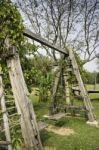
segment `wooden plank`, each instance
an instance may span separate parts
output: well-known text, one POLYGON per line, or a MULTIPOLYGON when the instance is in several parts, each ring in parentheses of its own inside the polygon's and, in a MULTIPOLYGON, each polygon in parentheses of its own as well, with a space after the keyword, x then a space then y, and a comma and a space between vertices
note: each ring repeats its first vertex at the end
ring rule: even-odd
POLYGON ((62 53, 62 54, 66 54, 64 55, 68 56, 68 53, 60 48, 59 48, 52 44, 48 41, 43 38, 38 34, 38 35, 32 32, 28 29, 25 29, 24 33, 23 34, 27 37, 36 41, 46 46, 47 46, 52 49, 62 53))
MULTIPOLYGON (((99 93, 99 90, 87 90, 88 93, 99 93)), ((74 88, 71 89, 74 91, 81 92, 80 89, 74 88)))
POLYGON ((93 108, 89 97, 88 98, 88 94, 86 90, 82 79, 80 73, 77 62, 76 61, 74 53, 72 49, 70 49, 68 50, 69 54, 69 55, 71 62, 74 72, 75 75, 78 82, 79 88, 81 92, 81 94, 83 98, 86 109, 88 113, 86 114, 88 114, 88 118, 90 122, 94 122, 96 120, 95 116, 93 112, 93 108))
MULTIPOLYGON (((5 52, 0 54, 0 58, 5 59, 9 57, 13 57, 15 55, 16 52, 18 53, 17 49, 12 49, 12 47, 8 47, 8 51, 6 51, 6 53, 5 52)), ((6 40, 6 42, 10 42, 6 40)), ((6 44, 6 43, 5 43, 6 44)), ((7 45, 6 45, 7 46, 7 45)))
POLYGON ((65 108, 68 109, 74 109, 77 110, 75 109, 79 110, 77 109, 81 110, 85 110, 85 107, 81 106, 71 105, 66 105, 65 108))
POLYGON ((0 141, 0 146, 3 145, 8 145, 6 146, 11 145, 11 142, 5 141, 4 141, 0 141))
MULTIPOLYGON (((9 123, 7 112, 5 100, 4 93, 2 80, 2 76, 0 74, 0 91, 2 91, 2 94, 0 95, 2 95, 0 103, 1 103, 1 107, 3 114, 3 118, 4 128, 5 132, 6 140, 11 142, 10 132, 9 123)), ((12 150, 12 145, 10 145, 12 144, 8 145, 8 150, 12 150)))
POLYGON ((55 113, 56 109, 57 105, 56 107, 57 104, 55 96, 56 98, 57 89, 58 91, 59 82, 61 77, 61 73, 62 69, 60 67, 60 69, 56 76, 55 75, 55 79, 52 91, 51 100, 51 104, 49 112, 50 116, 51 115, 55 113))
POLYGON ((8 146, 12 144, 13 143, 11 143, 8 141, 0 141, 0 150, 8 150, 8 146))
POLYGON ((88 93, 99 93, 99 90, 88 90, 88 93))
POLYGON ((40 149, 40 150, 42 149, 42 145, 40 139, 38 127, 36 121, 34 110, 32 104, 29 99, 29 95, 24 79, 20 63, 19 57, 17 54, 16 56, 11 58, 7 60, 7 65, 9 69, 9 74, 12 87, 13 93, 15 98, 15 102, 19 108, 18 108, 20 112, 20 119, 21 123, 22 133, 27 149, 36 149, 36 150, 40 149))
POLYGON ((47 118, 51 120, 59 120, 67 115, 64 113, 56 113, 58 114, 50 115, 44 115, 44 118, 47 118))
POLYGON ((70 97, 70 91, 69 84, 67 78, 69 77, 65 76, 64 75, 65 88, 66 100, 66 104, 69 105, 71 104, 70 97))

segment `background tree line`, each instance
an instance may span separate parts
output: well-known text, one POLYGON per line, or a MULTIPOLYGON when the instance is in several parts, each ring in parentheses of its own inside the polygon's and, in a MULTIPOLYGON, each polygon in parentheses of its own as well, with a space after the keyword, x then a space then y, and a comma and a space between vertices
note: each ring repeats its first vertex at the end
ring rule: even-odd
MULTIPOLYGON (((94 59, 99 56, 99 50, 98 52, 99 44, 99 1, 97 0, 57 0, 47 0, 49 1, 43 0, 26 0, 28 1, 20 0, 12 0, 16 5, 18 7, 23 19, 24 23, 26 27, 32 29, 34 32, 39 34, 44 37, 48 40, 57 45, 63 48, 67 45, 72 48, 82 57, 83 63, 84 64, 94 59)), ((44 47, 46 50, 48 55, 55 58, 56 57, 55 52, 49 50, 48 48, 44 47)))
POLYGON ((89 84, 95 84, 95 81, 98 85, 99 83, 99 72, 87 72, 87 78, 86 83, 89 84))

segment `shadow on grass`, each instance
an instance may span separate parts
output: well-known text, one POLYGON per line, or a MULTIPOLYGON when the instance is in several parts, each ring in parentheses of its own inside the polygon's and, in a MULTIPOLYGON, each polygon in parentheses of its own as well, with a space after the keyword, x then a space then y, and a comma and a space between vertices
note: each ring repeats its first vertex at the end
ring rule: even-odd
POLYGON ((46 143, 49 139, 50 138, 52 137, 51 133, 48 133, 46 130, 42 130, 40 133, 40 135, 42 143, 46 143))

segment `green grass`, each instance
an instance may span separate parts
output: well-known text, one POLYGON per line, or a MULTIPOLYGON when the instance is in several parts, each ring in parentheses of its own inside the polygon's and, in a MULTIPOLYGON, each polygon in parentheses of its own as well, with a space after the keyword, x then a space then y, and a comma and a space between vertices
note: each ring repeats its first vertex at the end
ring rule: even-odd
POLYGON ((56 147, 57 150, 81 150, 79 149, 86 150, 98 150, 99 148, 99 129, 94 127, 91 127, 86 124, 84 120, 72 118, 66 118, 61 120, 63 124, 64 127, 68 127, 74 130, 75 132, 75 134, 74 135, 66 136, 61 136, 51 133, 46 132, 48 131, 42 131, 41 135, 42 141, 45 146, 51 146, 56 147))
MULTIPOLYGON (((87 84, 86 86, 88 90, 94 90, 94 85, 89 84, 91 85, 87 84)), ((96 90, 99 90, 99 84, 96 85, 96 90)))
MULTIPOLYGON (((68 127, 74 130, 75 134, 74 135, 66 136, 60 136, 55 134, 51 132, 47 132, 46 130, 41 131, 41 139, 44 146, 55 147, 56 147, 56 150, 99 150, 99 128, 93 127, 86 124, 86 120, 85 120, 81 118, 80 119, 71 117, 69 118, 64 118, 59 121, 55 122, 55 121, 44 120, 42 116, 48 113, 49 103, 47 102, 38 102, 38 96, 34 96, 34 93, 32 93, 31 98, 33 102, 34 106, 34 107, 36 114, 38 120, 42 119, 46 122, 50 124, 53 124, 57 126, 62 126, 68 128, 68 127)), ((92 103, 94 107, 94 111, 96 115, 98 120, 99 120, 99 102, 97 101, 92 101, 92 103)), ((94 97, 95 97, 95 95, 91 95, 94 97)), ((91 87, 90 85, 89 89, 91 87)), ((99 98, 99 95, 98 96, 99 98)))
MULTIPOLYGON (((99 93, 94 93, 96 94, 89 94, 89 96, 91 99, 95 99, 99 98, 99 93)), ((86 85, 87 90, 94 90, 94 85, 86 85)), ((96 90, 99 90, 99 84, 96 85, 96 90)))

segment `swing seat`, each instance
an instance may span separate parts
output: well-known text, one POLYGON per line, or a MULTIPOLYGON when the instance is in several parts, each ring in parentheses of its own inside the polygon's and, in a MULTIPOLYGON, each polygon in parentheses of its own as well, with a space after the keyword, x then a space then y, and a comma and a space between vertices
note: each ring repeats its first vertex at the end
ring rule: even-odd
POLYGON ((44 119, 45 118, 52 120, 60 120, 62 118, 66 116, 66 114, 64 113, 56 113, 58 114, 50 115, 44 115, 44 119))

